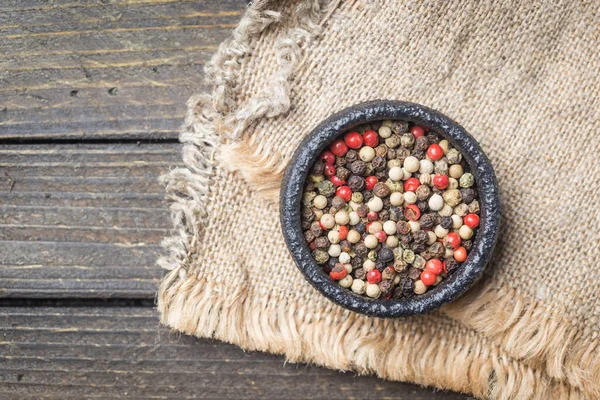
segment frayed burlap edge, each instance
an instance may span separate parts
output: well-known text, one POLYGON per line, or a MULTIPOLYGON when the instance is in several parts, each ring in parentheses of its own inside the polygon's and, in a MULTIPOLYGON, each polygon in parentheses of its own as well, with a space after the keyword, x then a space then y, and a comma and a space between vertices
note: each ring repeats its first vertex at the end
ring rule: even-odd
MULTIPOLYGON (((297 9, 298 29, 294 34, 295 46, 281 47, 281 59, 290 61, 281 71, 272 88, 273 97, 262 97, 236 108, 232 101, 239 73, 239 59, 251 52, 252 43, 264 29, 277 22, 281 14, 269 9, 270 1, 261 1, 254 4, 243 17, 230 40, 224 42, 207 68, 207 83, 214 87, 212 95, 195 96, 188 103, 188 115, 181 134, 185 167, 176 169, 163 178, 171 204, 175 234, 162 242, 169 254, 158 261, 168 271, 159 288, 158 307, 162 322, 182 332, 207 337, 214 337, 249 348, 285 354, 290 360, 315 362, 335 368, 357 370, 362 373, 374 372, 384 378, 406 380, 497 398, 522 398, 514 394, 539 393, 574 395, 575 391, 559 383, 538 379, 541 369, 552 378, 563 379, 595 396, 600 395, 600 362, 595 353, 599 344, 596 336, 588 346, 581 346, 579 339, 588 334, 561 317, 558 312, 548 312, 545 305, 520 295, 513 290, 495 289, 488 286, 472 292, 444 310, 447 314, 491 338, 514 359, 510 359, 495 347, 497 354, 486 354, 484 349, 472 349, 464 342, 454 349, 447 349, 445 362, 428 364, 426 371, 434 371, 435 380, 428 380, 425 373, 399 372, 390 375, 385 359, 363 360, 361 354, 345 353, 333 346, 326 352, 299 339, 307 348, 289 349, 289 337, 274 330, 262 333, 262 340, 258 344, 256 337, 248 337, 242 322, 250 309, 264 310, 256 319, 271 319, 268 315, 277 315, 278 310, 269 311, 265 302, 231 300, 244 297, 242 292, 225 300, 214 295, 213 289, 195 279, 186 279, 186 271, 202 238, 202 228, 207 217, 205 206, 209 184, 214 172, 214 157, 218 145, 223 146, 223 152, 236 152, 237 164, 228 165, 235 170, 244 170, 243 176, 249 184, 272 200, 277 198, 282 172, 276 168, 273 155, 243 138, 242 132, 262 118, 271 118, 286 112, 290 107, 288 80, 302 59, 301 41, 316 37, 324 21, 336 7, 337 1, 322 9, 318 1, 301 1, 297 9), (341 362, 350 355, 354 354, 354 363, 341 362), (526 360, 535 370, 515 360, 526 360), (230 139, 226 145, 222 143, 223 135, 230 139), (466 350, 469 361, 460 357, 466 350), (457 378, 456 371, 469 378, 457 378)), ((408 359, 417 352, 393 352, 394 341, 377 344, 391 353, 408 358, 402 363, 409 366, 423 364, 425 359, 408 359)), ((402 337, 402 342, 414 349, 424 345, 413 337, 402 337)), ((252 331, 258 333, 278 324, 266 320, 252 331)), ((289 328, 280 327, 281 331, 290 333, 289 328)))

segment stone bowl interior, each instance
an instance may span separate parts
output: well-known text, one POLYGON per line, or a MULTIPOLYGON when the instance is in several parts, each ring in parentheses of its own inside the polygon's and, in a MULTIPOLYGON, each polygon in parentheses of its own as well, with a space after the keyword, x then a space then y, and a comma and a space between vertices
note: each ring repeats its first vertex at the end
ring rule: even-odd
POLYGON ((322 294, 335 303, 354 312, 377 317, 402 317, 430 312, 455 299, 471 287, 481 276, 491 257, 498 235, 500 215, 500 207, 497 182, 490 162, 475 139, 457 123, 439 112, 419 104, 399 101, 375 100, 350 107, 333 115, 321 123, 302 141, 285 170, 280 198, 280 216, 283 235, 289 250, 297 266, 308 281, 322 294), (461 152, 475 178, 479 197, 481 222, 473 241, 473 246, 466 259, 457 271, 427 293, 409 298, 391 299, 372 299, 358 295, 334 283, 314 260, 305 240, 301 226, 301 202, 304 183, 313 164, 334 139, 350 129, 362 124, 385 119, 402 120, 425 126, 447 140, 461 152))

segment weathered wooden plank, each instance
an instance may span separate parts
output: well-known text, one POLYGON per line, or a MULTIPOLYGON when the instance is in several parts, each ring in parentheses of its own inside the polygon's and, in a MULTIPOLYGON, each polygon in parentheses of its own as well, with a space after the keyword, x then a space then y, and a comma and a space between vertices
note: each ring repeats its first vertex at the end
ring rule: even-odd
POLYGON ((133 138, 165 139, 176 138, 185 110, 185 103, 192 94, 208 89, 203 86, 203 66, 235 25, 246 6, 244 0, 187 2, 125 0, 113 2, 93 1, 71 2, 2 2, 0 17, 0 140, 32 140, 94 138, 110 139, 133 138))
POLYGON ((167 234, 171 225, 163 187, 158 181, 158 176, 181 164, 179 143, 148 144, 68 144, 56 146, 46 145, 0 145, 0 297, 34 297, 38 298, 81 297, 107 298, 112 297, 141 298, 154 298, 160 272, 154 263, 161 253, 160 242, 167 234))
POLYGON ((0 398, 34 397, 45 398, 168 398, 252 398, 271 399, 294 398, 325 398, 330 399, 353 398, 426 399, 468 399, 464 395, 438 392, 403 383, 383 381, 374 377, 358 377, 351 373, 343 373, 312 366, 284 364, 282 357, 253 352, 244 352, 231 345, 174 334, 158 326, 155 310, 148 308, 3 308, 0 320, 0 398))

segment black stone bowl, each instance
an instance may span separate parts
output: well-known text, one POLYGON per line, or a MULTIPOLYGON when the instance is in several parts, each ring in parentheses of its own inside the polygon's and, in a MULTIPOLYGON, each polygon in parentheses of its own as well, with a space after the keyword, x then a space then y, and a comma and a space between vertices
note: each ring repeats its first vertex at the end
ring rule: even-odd
POLYGON ((400 317, 427 313, 455 299, 471 287, 481 276, 492 254, 496 242, 499 227, 500 211, 497 181, 489 160, 473 137, 461 126, 439 112, 418 104, 398 101, 376 100, 355 105, 331 116, 316 127, 300 144, 285 172, 280 198, 281 226, 286 243, 298 267, 306 278, 316 289, 333 302, 352 311, 376 317, 400 317), (371 299, 341 287, 329 277, 314 260, 305 240, 301 226, 301 202, 305 180, 318 156, 341 134, 356 126, 373 121, 387 119, 408 121, 424 126, 450 141, 462 154, 475 178, 480 201, 480 224, 467 259, 455 272, 436 287, 422 295, 397 299, 371 299))

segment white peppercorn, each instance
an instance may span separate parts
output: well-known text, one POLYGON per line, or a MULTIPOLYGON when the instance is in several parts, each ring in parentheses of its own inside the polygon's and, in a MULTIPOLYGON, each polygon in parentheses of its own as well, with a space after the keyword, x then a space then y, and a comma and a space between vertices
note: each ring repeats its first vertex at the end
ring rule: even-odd
POLYGON ((449 173, 450 177, 457 179, 458 179, 463 175, 464 171, 463 167, 459 164, 454 164, 449 167, 449 173))
POLYGON ((391 126, 389 126, 384 125, 380 127, 378 131, 379 135, 380 136, 385 139, 390 137, 392 135, 392 131, 390 127, 391 126))
POLYGON ((359 294, 364 294, 366 285, 364 281, 360 279, 354 279, 351 286, 351 289, 354 293, 359 294))
POLYGON ((454 250, 450 248, 445 248, 445 252, 444 257, 447 258, 452 258, 454 254, 454 250))
POLYGON ((446 154, 447 154, 449 150, 450 146, 449 140, 443 139, 438 144, 442 149, 445 155, 446 154))
POLYGON ((462 217, 466 216, 469 212, 469 206, 466 204, 462 203, 454 207, 454 213, 460 217, 462 217))
POLYGON ((334 257, 339 257, 339 256, 341 253, 341 246, 338 244, 333 244, 329 247, 328 252, 329 256, 334 257))
POLYGON ((427 291, 427 287, 420 279, 416 281, 415 280, 413 289, 414 293, 418 295, 423 294, 427 291))
POLYGON ((383 229, 383 225, 382 223, 378 221, 375 221, 370 224, 367 231, 371 234, 374 234, 381 231, 383 229))
POLYGON ((449 178, 448 189, 458 189, 459 187, 459 182, 457 179, 453 178, 449 178))
POLYGON ((406 171, 410 173, 416 172, 418 171, 420 167, 420 163, 418 159, 417 158, 413 156, 409 156, 404 160, 404 164, 403 165, 406 171))
POLYGON ((436 234, 432 231, 427 231, 428 238, 427 243, 429 245, 430 245, 436 242, 437 240, 438 239, 436 234))
POLYGON ((353 282, 353 277, 352 279, 351 275, 348 274, 338 282, 341 287, 347 288, 351 287, 353 282))
POLYGON ((459 229, 463 224, 463 220, 461 217, 456 214, 452 214, 451 216, 453 223, 453 229, 459 229))
POLYGON ((427 173, 425 174, 430 174, 434 172, 434 167, 433 163, 430 160, 426 159, 422 159, 424 160, 420 160, 420 165, 419 172, 422 174, 427 173))
POLYGON ((367 272, 374 270, 376 265, 374 261, 369 259, 366 259, 363 264, 363 269, 367 272))
POLYGON ((364 243, 366 247, 370 249, 374 249, 378 244, 378 240, 374 235, 370 234, 371 235, 367 235, 364 239, 364 243))
POLYGON ((438 225, 434 228, 434 232, 438 238, 442 238, 446 236, 449 232, 449 230, 444 228, 440 225, 438 225))
POLYGON ((404 174, 401 168, 399 167, 394 167, 390 169, 388 173, 389 178, 393 180, 394 181, 399 181, 403 179, 404 174))
POLYGON ((360 149, 359 154, 360 159, 365 162, 370 162, 375 156, 375 150, 371 147, 365 146, 360 149))
POLYGON ((349 224, 353 226, 361 222, 361 219, 359 215, 354 211, 353 211, 348 214, 349 216, 349 224))
POLYGON ((383 225, 383 228, 384 232, 388 235, 392 235, 396 233, 396 222, 389 220, 390 221, 386 221, 383 225))
POLYGON ((386 245, 390 248, 395 248, 399 245, 399 241, 397 237, 395 236, 388 236, 386 240, 386 245))
POLYGON ((340 242, 339 231, 335 230, 332 230, 328 232, 327 237, 331 244, 336 244, 340 242))
POLYGON ((382 199, 376 196, 375 196, 370 200, 369 200, 367 204, 368 208, 372 211, 377 212, 381 211, 383 207, 383 203, 382 199))
POLYGON ((404 201, 408 204, 413 204, 417 202, 417 197, 415 193, 413 192, 405 192, 403 198, 404 196, 404 201))
POLYGON ((458 233, 462 240, 468 240, 472 238, 474 233, 473 229, 467 226, 467 225, 463 225, 459 228, 458 233))
POLYGON ((417 232, 421 230, 421 226, 419 222, 417 221, 408 221, 408 224, 412 233, 417 232))
POLYGON ((335 225, 335 219, 333 215, 329 214, 323 214, 321 218, 320 219, 321 225, 326 229, 330 229, 334 227, 335 225))
POLYGON ((395 192, 390 195, 390 203, 394 206, 401 206, 404 201, 404 197, 403 193, 397 192, 395 192))
POLYGON ((396 167, 402 167, 402 163, 400 160, 396 159, 392 159, 388 161, 387 164, 388 169, 390 169, 396 167))
POLYGON ((325 196, 321 195, 317 195, 314 199, 313 201, 313 205, 318 209, 324 209, 327 205, 327 199, 325 196))
POLYGON ((381 292, 379 285, 375 284, 367 284, 366 289, 366 293, 369 297, 373 298, 377 298, 380 296, 381 292))
POLYGON ((345 264, 350 263, 351 259, 351 256, 346 252, 342 252, 339 257, 339 262, 345 264))
POLYGON ((346 225, 348 224, 350 220, 349 215, 346 211, 338 211, 335 215, 334 220, 335 218, 335 222, 339 225, 346 225))
POLYGON ((432 195, 428 201, 429 208, 434 211, 438 211, 441 210, 444 206, 444 199, 438 194, 436 193, 432 195))
POLYGON ((445 202, 444 205, 442 209, 438 211, 438 214, 443 217, 448 217, 452 215, 453 213, 453 208, 447 204, 445 202))

